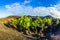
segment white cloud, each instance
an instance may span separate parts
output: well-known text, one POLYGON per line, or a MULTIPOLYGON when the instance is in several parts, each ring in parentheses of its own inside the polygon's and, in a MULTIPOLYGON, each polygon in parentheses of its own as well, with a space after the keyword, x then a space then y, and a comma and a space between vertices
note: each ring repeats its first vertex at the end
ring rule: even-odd
POLYGON ((60 20, 60 4, 55 5, 51 7, 37 7, 33 8, 32 6, 25 6, 25 4, 27 4, 31 1, 24 1, 24 4, 22 5, 19 3, 14 3, 10 5, 7 5, 5 6, 7 11, 10 13, 12 13, 14 15, 28 15, 37 16, 35 15, 39 16, 43 16, 50 15, 54 17, 55 18, 59 18, 60 20))
POLYGON ((30 0, 26 0, 21 4, 24 4, 25 5, 30 3, 32 1, 30 0))
POLYGON ((35 15, 41 16, 42 15, 43 17, 44 14, 48 15, 49 14, 47 8, 43 7, 39 7, 33 8, 32 6, 28 6, 20 5, 19 3, 15 3, 11 5, 7 5, 5 6, 7 11, 15 15, 20 15, 18 14, 23 15, 28 15, 37 16, 35 15))
POLYGON ((59 8, 60 4, 58 5, 59 4, 56 5, 52 7, 48 7, 49 12, 51 15, 52 16, 55 18, 59 18, 60 20, 60 6, 59 8))

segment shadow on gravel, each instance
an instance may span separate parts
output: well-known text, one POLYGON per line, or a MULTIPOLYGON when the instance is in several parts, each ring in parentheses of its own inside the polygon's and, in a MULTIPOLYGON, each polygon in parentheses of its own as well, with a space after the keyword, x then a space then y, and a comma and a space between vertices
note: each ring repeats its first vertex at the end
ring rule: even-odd
POLYGON ((13 25, 9 24, 11 23, 9 22, 3 25, 7 26, 5 27, 16 29, 13 25))
POLYGON ((3 25, 7 26, 6 27, 14 29, 20 32, 20 26, 17 25, 17 27, 13 27, 15 26, 11 25, 11 22, 9 22, 3 25))

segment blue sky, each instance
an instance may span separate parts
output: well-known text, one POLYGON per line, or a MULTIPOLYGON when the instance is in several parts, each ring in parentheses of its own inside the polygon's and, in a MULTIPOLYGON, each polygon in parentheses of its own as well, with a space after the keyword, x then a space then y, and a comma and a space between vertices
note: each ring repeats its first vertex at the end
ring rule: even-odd
POLYGON ((0 18, 9 16, 10 15, 29 15, 36 16, 40 16, 50 15, 57 18, 60 18, 60 13, 59 15, 60 11, 60 0, 0 0, 0 18), (53 13, 53 11, 54 11, 54 12, 53 13), (44 14, 45 14, 46 15, 44 15, 44 14))
POLYGON ((3 5, 11 4, 16 2, 23 3, 25 1, 32 1, 27 5, 35 6, 33 7, 40 6, 45 6, 46 7, 57 4, 60 0, 0 0, 0 6, 5 6, 3 5))

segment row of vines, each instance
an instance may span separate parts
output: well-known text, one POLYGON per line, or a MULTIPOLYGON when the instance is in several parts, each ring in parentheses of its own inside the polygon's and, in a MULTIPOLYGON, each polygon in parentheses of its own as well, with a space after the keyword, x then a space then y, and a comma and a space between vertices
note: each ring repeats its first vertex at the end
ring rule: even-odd
POLYGON ((54 34, 54 30, 56 30, 55 26, 54 26, 55 24, 58 28, 57 24, 58 26, 60 22, 57 18, 54 22, 53 18, 45 18, 47 17, 43 18, 39 17, 34 18, 25 16, 19 16, 21 17, 12 19, 12 23, 17 29, 23 32, 28 35, 31 34, 35 34, 39 35, 39 37, 47 36, 46 35, 46 33, 52 32, 52 34, 54 34), (17 27, 18 27, 19 28, 17 28, 17 27))

